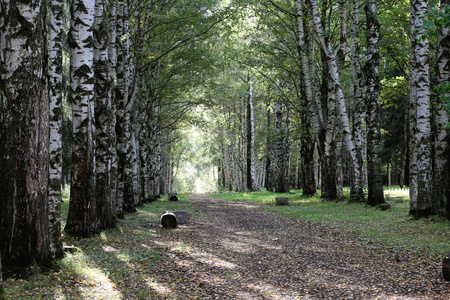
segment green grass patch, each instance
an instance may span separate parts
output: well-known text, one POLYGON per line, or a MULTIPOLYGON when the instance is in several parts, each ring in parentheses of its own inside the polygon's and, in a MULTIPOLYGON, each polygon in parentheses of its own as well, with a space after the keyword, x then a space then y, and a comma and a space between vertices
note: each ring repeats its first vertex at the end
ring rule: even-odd
MULTIPOLYGON (((4 284, 7 299, 152 299, 156 299, 165 296, 151 287, 157 285, 154 276, 159 264, 164 263, 166 256, 163 246, 157 247, 153 242, 158 235, 168 234, 172 231, 160 229, 159 219, 165 210, 186 210, 189 214, 198 214, 191 204, 187 194, 179 194, 179 202, 169 202, 166 197, 154 202, 139 206, 136 213, 126 214, 124 219, 118 220, 116 228, 107 230, 88 238, 74 238, 63 233, 64 244, 74 247, 71 253, 67 252, 66 256, 57 262, 58 269, 43 275, 37 268, 31 269, 26 278, 18 276, 7 279, 4 284)), ((62 219, 63 227, 66 222, 69 205, 69 189, 63 192, 63 202, 61 203, 62 219)))
MULTIPOLYGON (((338 202, 324 201, 318 196, 308 197, 302 197, 301 190, 296 190, 291 193, 279 194, 265 191, 250 193, 226 193, 212 194, 211 197, 227 200, 241 200, 265 204, 261 207, 270 212, 289 218, 293 218, 328 225, 359 237, 363 241, 368 241, 394 248, 399 251, 406 250, 415 252, 421 255, 427 256, 434 260, 441 260, 450 249, 450 221, 442 217, 432 217, 418 220, 414 220, 409 214, 409 190, 396 187, 385 188, 385 200, 391 205, 391 209, 385 211, 374 208, 361 203, 338 202), (275 206, 275 196, 284 196, 289 198, 290 206, 275 206)), ((346 189, 343 194, 348 195, 350 190, 346 189)))

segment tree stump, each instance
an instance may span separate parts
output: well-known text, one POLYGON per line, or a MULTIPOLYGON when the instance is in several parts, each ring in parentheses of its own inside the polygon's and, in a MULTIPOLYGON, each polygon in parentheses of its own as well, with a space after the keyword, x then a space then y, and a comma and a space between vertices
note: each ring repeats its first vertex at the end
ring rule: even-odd
POLYGON ((289 205, 288 197, 284 197, 278 196, 280 197, 275 197, 275 204, 278 206, 285 206, 289 205))
POLYGON ((170 192, 168 195, 168 201, 178 201, 177 194, 177 192, 170 192))
POLYGON ((445 281, 450 281, 450 253, 447 253, 446 257, 444 258, 442 266, 443 266, 443 277, 445 281))
POLYGON ((160 220, 161 226, 164 228, 172 229, 177 227, 177 219, 176 215, 173 212, 167 211, 161 216, 160 220))

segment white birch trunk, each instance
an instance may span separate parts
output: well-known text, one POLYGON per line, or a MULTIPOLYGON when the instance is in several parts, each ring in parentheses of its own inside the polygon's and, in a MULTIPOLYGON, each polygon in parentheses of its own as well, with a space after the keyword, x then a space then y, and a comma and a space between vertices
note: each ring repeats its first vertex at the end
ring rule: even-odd
POLYGON ((95 121, 96 127, 95 158, 96 167, 95 171, 96 175, 96 196, 99 220, 101 229, 110 228, 115 227, 115 216, 113 208, 115 205, 115 191, 113 192, 111 188, 111 169, 114 152, 111 152, 112 148, 112 140, 110 136, 112 129, 113 112, 111 100, 111 88, 108 62, 108 34, 105 17, 106 11, 106 4, 105 0, 95 0, 95 7, 94 32, 94 62, 95 84, 95 121))
POLYGON ((247 99, 248 99, 247 110, 248 117, 247 120, 247 182, 247 189, 251 191, 255 191, 259 190, 256 177, 255 162, 255 137, 254 135, 255 129, 253 95, 253 89, 251 76, 249 73, 247 82, 248 80, 249 87, 247 99))
POLYGON ((62 134, 61 130, 62 126, 62 51, 63 29, 63 2, 60 0, 53 0, 48 3, 49 13, 49 47, 48 54, 49 66, 48 70, 49 82, 50 112, 50 142, 49 189, 49 219, 50 241, 50 249, 53 256, 58 257, 62 257, 63 253, 62 249, 61 232, 61 190, 62 168, 62 134))
POLYGON ((94 195, 94 148, 92 126, 92 109, 94 94, 94 81, 93 62, 94 58, 93 47, 94 2, 86 0, 74 0, 71 9, 72 15, 71 28, 69 34, 69 40, 71 64, 71 90, 73 134, 72 168, 70 202, 68 217, 65 230, 75 236, 86 236, 97 232, 98 228, 95 196, 94 195))
POLYGON ((113 0, 108 2, 108 39, 109 37, 108 46, 108 74, 109 78, 108 81, 110 85, 109 91, 110 95, 109 95, 111 110, 109 133, 108 133, 110 149, 109 148, 110 158, 110 164, 108 168, 109 172, 109 183, 110 191, 108 192, 110 196, 110 200, 108 204, 111 215, 116 219, 118 215, 117 208, 118 207, 116 198, 117 194, 117 168, 116 166, 117 162, 116 143, 117 145, 115 128, 116 126, 116 119, 114 115, 116 101, 115 98, 116 94, 115 89, 116 53, 116 32, 117 22, 116 18, 117 2, 113 0))
POLYGON ((363 76, 361 66, 359 48, 359 33, 360 21, 359 17, 360 13, 360 0, 353 0, 352 11, 351 44, 351 61, 353 80, 353 122, 352 133, 355 144, 357 155, 358 164, 360 168, 361 183, 365 183, 364 176, 365 170, 363 160, 363 151, 364 143, 363 124, 362 122, 364 117, 363 110, 363 93, 362 82, 363 76))
POLYGON ((367 0, 365 8, 366 16, 366 28, 367 50, 368 57, 365 67, 367 101, 366 99, 367 111, 366 115, 367 131, 367 150, 368 172, 368 205, 375 206, 385 202, 384 198, 381 165, 381 141, 380 118, 380 110, 379 99, 380 89, 379 70, 380 60, 379 47, 381 38, 380 33, 380 26, 377 14, 377 0, 367 0))
POLYGON ((330 71, 330 78, 333 83, 337 99, 337 104, 342 127, 342 129, 348 152, 352 163, 354 178, 353 182, 351 184, 352 191, 351 192, 351 197, 358 200, 364 197, 360 177, 360 170, 359 163, 357 159, 357 152, 353 139, 343 91, 341 87, 340 78, 336 63, 336 59, 331 47, 330 42, 326 43, 322 27, 318 8, 315 0, 310 0, 312 11, 312 17, 315 30, 319 38, 321 46, 326 55, 330 71))
POLYGON ((429 46, 426 31, 422 28, 427 10, 427 2, 424 0, 412 0, 411 4, 415 16, 414 25, 418 30, 416 38, 416 42, 413 46, 415 51, 415 61, 413 66, 415 71, 414 77, 414 81, 417 105, 416 110, 417 114, 416 118, 417 122, 417 135, 416 139, 417 143, 417 210, 414 212, 420 216, 424 216, 437 213, 437 207, 435 199, 433 199, 432 178, 431 130, 431 125, 430 118, 431 114, 430 107, 429 55, 429 46))

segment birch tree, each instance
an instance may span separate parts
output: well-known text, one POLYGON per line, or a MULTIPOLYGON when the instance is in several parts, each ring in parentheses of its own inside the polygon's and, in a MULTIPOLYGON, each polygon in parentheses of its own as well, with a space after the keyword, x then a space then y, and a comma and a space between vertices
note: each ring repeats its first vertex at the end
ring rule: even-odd
POLYGON ((69 33, 70 59, 71 65, 70 75, 71 82, 70 87, 71 91, 73 134, 72 166, 70 202, 67 222, 65 230, 75 236, 86 236, 98 232, 97 216, 94 186, 94 156, 93 127, 94 73, 93 66, 94 56, 93 47, 94 1, 86 0, 73 0, 71 8, 71 27, 69 33))
POLYGON ((415 38, 415 43, 412 44, 415 60, 410 62, 414 71, 413 76, 413 87, 412 92, 414 93, 416 104, 416 130, 417 134, 415 138, 416 142, 417 160, 417 203, 415 207, 412 201, 410 209, 411 213, 420 216, 424 216, 437 213, 437 207, 435 199, 433 198, 432 181, 431 129, 430 114, 430 90, 429 67, 429 46, 426 31, 423 27, 424 19, 427 12, 427 2, 423 0, 413 0, 411 3, 411 16, 412 30, 416 33, 415 38))
MULTIPOLYGON (((443 105, 445 99, 450 97, 449 91, 450 87, 450 24, 444 24, 440 23, 438 27, 437 52, 437 81, 441 95, 438 100, 436 106, 435 128, 436 132, 434 142, 434 176, 433 180, 434 198, 437 199, 440 209, 445 209, 445 199, 447 203, 446 209, 448 218, 450 219, 450 191, 449 182, 450 176, 448 167, 450 161, 448 161, 450 153, 448 129, 445 129, 445 125, 450 121, 449 116, 443 105)), ((440 0, 439 12, 444 16, 449 14, 450 0, 440 0)))
POLYGON ((50 113, 50 150, 49 179, 49 218, 50 240, 50 248, 53 256, 60 257, 63 255, 62 249, 61 232, 61 189, 62 167, 62 60, 63 54, 62 50, 63 34, 63 1, 59 0, 54 0, 49 2, 49 39, 48 62, 49 67, 48 71, 49 81, 50 113))
POLYGON ((129 15, 128 2, 120 2, 117 11, 117 31, 116 35, 117 53, 117 59, 116 76, 117 78, 115 99, 116 103, 116 122, 117 144, 117 179, 118 183, 117 190, 117 208, 119 217, 123 217, 123 212, 135 212, 133 189, 133 169, 130 164, 131 158, 131 103, 129 103, 129 79, 130 74, 129 65, 130 39, 129 41, 129 15))
POLYGON ((96 180, 95 193, 95 198, 97 202, 98 217, 101 229, 110 228, 115 226, 115 216, 114 212, 115 202, 115 191, 112 190, 111 183, 114 178, 110 178, 113 158, 115 154, 112 150, 114 145, 113 140, 110 135, 113 132, 111 128, 114 117, 111 100, 111 78, 109 74, 108 43, 108 32, 106 24, 106 2, 103 0, 96 0, 93 32, 94 58, 95 102, 95 160, 95 176, 96 180))
POLYGON ((254 108, 253 89, 252 80, 250 72, 247 79, 249 86, 247 98, 247 189, 250 191, 258 191, 259 189, 256 179, 255 160, 255 131, 254 108))
POLYGON ((27 267, 34 264, 47 268, 51 267, 51 256, 49 235, 48 197, 49 175, 49 102, 47 68, 46 45, 47 41, 45 5, 43 1, 31 2, 3 1, 0 7, 0 123, 0 200, 0 245, 3 267, 27 267))
POLYGON ((380 59, 379 47, 381 38, 380 33, 380 26, 377 14, 377 0, 367 0, 365 5, 366 21, 366 28, 367 50, 368 57, 364 68, 366 80, 366 105, 367 111, 366 115, 367 129, 367 150, 368 172, 368 195, 367 204, 374 206, 384 203, 384 198, 382 177, 381 168, 381 142, 380 119, 380 107, 379 103, 380 87, 379 71, 380 59))
POLYGON ((351 65, 353 81, 353 121, 352 133, 355 143, 356 153, 356 158, 358 162, 360 178, 360 182, 364 182, 363 152, 363 146, 364 142, 363 135, 363 127, 362 123, 363 119, 363 76, 361 67, 359 47, 360 9, 360 0, 353 0, 352 5, 352 20, 350 44, 351 58, 351 65))
POLYGON ((309 0, 312 11, 312 18, 315 31, 317 34, 323 51, 324 51, 330 70, 330 79, 337 99, 337 105, 343 133, 349 155, 352 165, 354 177, 351 186, 351 199, 362 199, 363 195, 362 184, 360 180, 360 170, 355 144, 351 133, 351 129, 344 96, 340 81, 340 77, 336 63, 336 59, 331 47, 330 41, 326 41, 322 26, 317 4, 315 0, 309 0))

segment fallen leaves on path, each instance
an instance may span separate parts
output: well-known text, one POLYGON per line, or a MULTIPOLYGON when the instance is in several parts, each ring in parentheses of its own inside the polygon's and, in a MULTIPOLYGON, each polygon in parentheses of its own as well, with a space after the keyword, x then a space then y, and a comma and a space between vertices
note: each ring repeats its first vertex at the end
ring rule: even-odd
POLYGON ((48 276, 54 287, 46 288, 33 287, 23 292, 24 298, 89 299, 300 299, 450 299, 450 284, 442 280, 438 265, 434 266, 425 258, 409 253, 400 253, 385 247, 375 245, 370 241, 360 240, 326 226, 301 221, 285 219, 262 211, 254 204, 216 200, 204 195, 192 195, 192 202, 201 214, 189 215, 187 224, 173 230, 162 229, 139 221, 123 222, 118 229, 101 234, 96 237, 75 242, 82 252, 70 254, 65 260, 66 269, 48 276), (397 261, 399 255, 409 259, 397 261), (36 297, 38 290, 40 297, 36 297))

